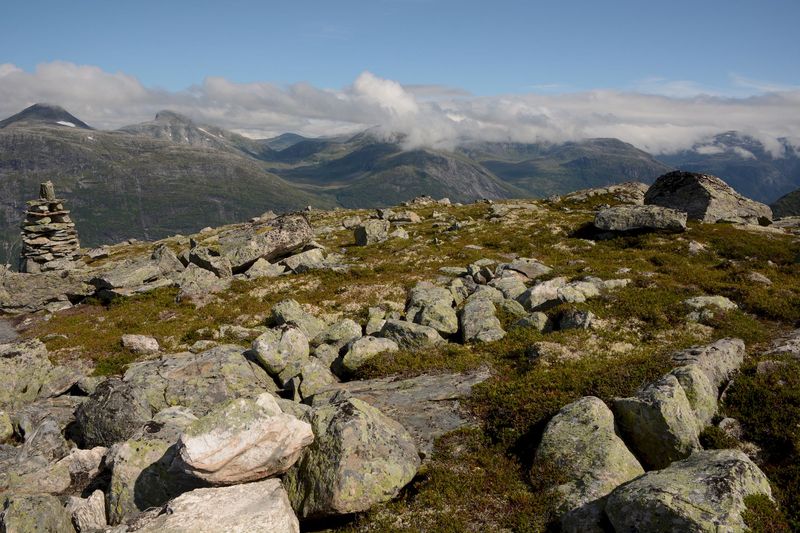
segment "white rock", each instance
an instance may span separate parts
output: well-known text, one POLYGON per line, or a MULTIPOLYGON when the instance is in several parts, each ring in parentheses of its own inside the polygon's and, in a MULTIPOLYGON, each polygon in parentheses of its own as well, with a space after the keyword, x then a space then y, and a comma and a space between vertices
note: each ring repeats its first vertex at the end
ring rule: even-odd
POLYGON ((151 354, 159 351, 159 344, 157 340, 151 336, 130 334, 126 334, 122 336, 122 344, 124 348, 136 354, 151 354))

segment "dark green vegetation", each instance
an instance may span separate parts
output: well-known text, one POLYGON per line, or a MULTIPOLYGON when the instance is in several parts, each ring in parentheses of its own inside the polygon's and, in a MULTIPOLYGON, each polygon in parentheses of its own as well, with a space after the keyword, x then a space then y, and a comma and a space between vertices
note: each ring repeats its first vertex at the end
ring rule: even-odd
POLYGON ((777 217, 800 216, 800 189, 789 193, 779 199, 771 205, 774 215, 777 217))
MULTIPOLYGON (((319 238, 330 250, 344 249, 347 261, 356 265, 349 273, 314 272, 272 280, 237 282, 216 302, 199 309, 174 302, 174 291, 168 289, 106 305, 90 302, 36 325, 28 334, 43 337, 56 356, 93 358, 99 375, 119 372, 136 357, 124 351, 119 342, 123 332, 155 335, 162 345, 177 350, 198 339, 209 338, 221 324, 262 325, 275 302, 293 297, 317 313, 364 318, 367 307, 389 301, 402 306, 408 289, 421 279, 433 279, 441 266, 464 266, 484 256, 502 261, 509 253, 538 259, 555 268, 552 276, 630 278, 633 283, 576 307, 592 310, 606 324, 595 331, 568 331, 546 334, 525 328, 514 329, 500 342, 465 346, 454 344, 419 352, 399 352, 374 359, 359 371, 359 377, 407 375, 491 366, 495 377, 477 387, 467 405, 480 424, 441 438, 432 459, 397 501, 380 506, 340 527, 349 531, 544 531, 553 519, 552 500, 546 488, 559 479, 559 472, 531 470, 532 456, 546 422, 564 405, 587 394, 606 399, 628 395, 670 369, 669 354, 674 350, 732 335, 746 340, 749 356, 742 373, 727 392, 722 414, 741 420, 748 438, 764 450, 762 466, 772 481, 779 508, 757 498, 750 502, 748 521, 754 531, 783 531, 787 520, 796 530, 800 524, 800 437, 800 363, 793 362, 775 374, 756 374, 756 365, 770 340, 800 321, 800 266, 794 261, 800 247, 794 237, 750 232, 732 226, 691 224, 687 234, 626 236, 593 244, 571 236, 592 218, 591 204, 616 202, 610 197, 592 198, 586 203, 538 203, 538 210, 516 210, 498 220, 486 220, 490 206, 479 204, 446 208, 439 206, 414 209, 425 220, 408 228, 413 238, 355 248, 351 231, 338 230, 319 238), (683 299, 703 294, 728 296, 742 309, 718 315, 709 325, 688 324, 683 299), (434 210, 463 221, 472 218, 475 223, 453 233, 435 225, 434 210), (528 355, 532 343, 545 342, 561 348, 534 361, 528 355), (745 281, 750 272, 758 272, 773 280, 772 286, 745 281), (701 243, 707 250, 694 255, 687 252, 690 240, 701 243), (482 246, 481 251, 464 247, 471 244, 482 246)), ((351 212, 315 212, 310 215, 314 226, 335 225, 351 212)), ((739 445, 711 429, 702 435, 709 448, 739 445)))

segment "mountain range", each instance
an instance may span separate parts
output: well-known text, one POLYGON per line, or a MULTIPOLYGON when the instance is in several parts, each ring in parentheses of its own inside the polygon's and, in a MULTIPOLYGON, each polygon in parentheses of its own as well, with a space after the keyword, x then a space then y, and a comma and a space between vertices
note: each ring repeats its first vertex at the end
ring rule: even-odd
POLYGON ((720 175, 743 194, 767 202, 800 187, 800 155, 787 145, 785 158, 774 158, 759 142, 731 131, 715 137, 712 144, 658 158, 618 139, 598 139, 561 143, 531 143, 465 142, 454 150, 405 149, 401 134, 388 137, 371 129, 351 136, 309 138, 289 132, 271 139, 251 139, 213 125, 201 124, 170 110, 160 111, 153 120, 112 131, 96 130, 59 106, 38 103, 0 122, 0 263, 16 255, 19 226, 26 201, 36 194, 39 182, 51 179, 72 210, 84 246, 90 246, 132 238, 152 239, 248 219, 269 210, 284 212, 311 206, 361 208, 393 205, 420 195, 449 198, 455 202, 469 202, 484 198, 539 197, 630 180, 649 182, 674 167, 720 175))

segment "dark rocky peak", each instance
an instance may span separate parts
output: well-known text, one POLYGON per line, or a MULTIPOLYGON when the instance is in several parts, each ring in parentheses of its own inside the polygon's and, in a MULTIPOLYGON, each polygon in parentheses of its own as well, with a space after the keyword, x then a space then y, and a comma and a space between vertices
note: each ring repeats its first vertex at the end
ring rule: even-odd
POLYGON ((180 123, 188 125, 193 125, 194 121, 190 118, 186 116, 170 110, 162 110, 157 113, 155 117, 155 121, 157 122, 180 123))
POLYGON ((46 103, 37 103, 10 117, 0 122, 0 129, 14 125, 20 126, 27 125, 50 125, 58 127, 77 128, 90 130, 93 129, 60 106, 46 103))

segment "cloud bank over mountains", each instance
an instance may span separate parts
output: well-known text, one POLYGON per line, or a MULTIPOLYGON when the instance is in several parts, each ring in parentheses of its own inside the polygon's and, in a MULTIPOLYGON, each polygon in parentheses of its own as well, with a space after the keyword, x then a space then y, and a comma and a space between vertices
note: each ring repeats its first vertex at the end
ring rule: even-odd
POLYGON ((59 104, 94 127, 112 129, 151 119, 158 110, 167 109, 253 137, 267 137, 290 131, 312 136, 350 133, 373 127, 387 135, 401 133, 410 147, 424 146, 447 148, 466 140, 530 142, 539 141, 561 142, 596 137, 615 137, 655 154, 672 152, 706 142, 715 134, 735 130, 761 141, 776 157, 783 151, 780 137, 800 148, 800 120, 796 117, 800 104, 800 88, 762 86, 756 95, 740 97, 691 93, 682 89, 676 97, 673 84, 666 83, 663 95, 653 83, 642 91, 599 90, 556 94, 549 92, 475 97, 462 89, 432 85, 405 85, 364 71, 347 87, 334 90, 315 87, 309 84, 237 83, 218 77, 208 77, 201 83, 180 92, 148 87, 129 74, 65 62, 41 63, 32 73, 11 64, 0 64, 0 116, 9 116, 38 101, 59 104))

